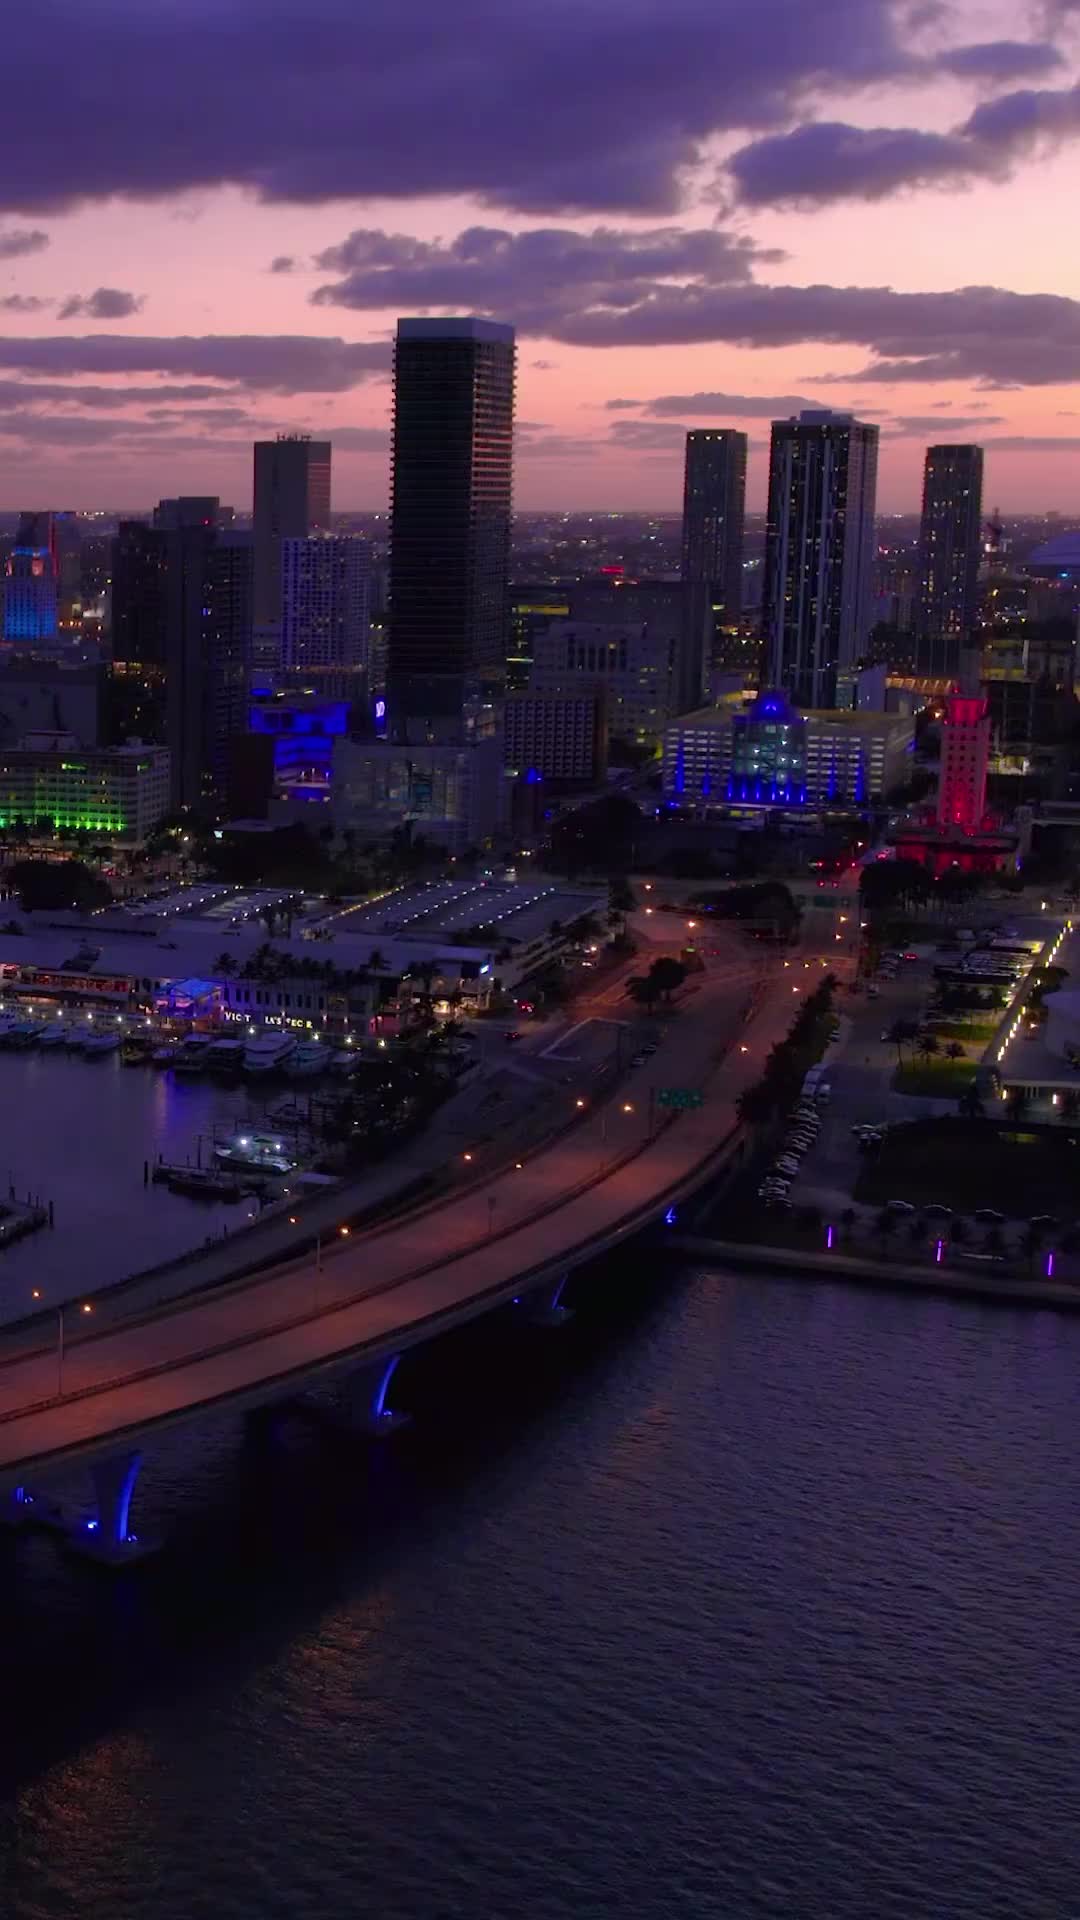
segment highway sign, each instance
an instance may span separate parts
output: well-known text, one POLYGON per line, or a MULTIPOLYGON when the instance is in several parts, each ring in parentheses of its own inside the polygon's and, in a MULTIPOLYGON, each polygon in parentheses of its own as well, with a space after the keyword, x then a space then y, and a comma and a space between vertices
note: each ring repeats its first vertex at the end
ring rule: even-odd
POLYGON ((703 1104, 703 1093, 699 1090, 674 1087, 660 1089, 657 1094, 658 1105, 668 1108, 690 1110, 700 1108, 703 1104))

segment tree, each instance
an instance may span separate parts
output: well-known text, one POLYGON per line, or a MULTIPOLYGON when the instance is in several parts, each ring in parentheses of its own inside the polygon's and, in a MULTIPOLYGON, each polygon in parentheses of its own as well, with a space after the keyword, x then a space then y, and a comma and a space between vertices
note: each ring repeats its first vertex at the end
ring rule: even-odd
POLYGON ((935 1035, 931 1033, 924 1033, 918 1037, 917 1050, 922 1057, 927 1060, 939 1053, 940 1045, 935 1035))
POLYGON ((222 950, 217 957, 213 964, 213 972, 224 980, 236 974, 236 966, 235 957, 226 950, 222 950))
POLYGON ((637 1004, 644 1005, 648 1011, 652 1010, 661 992, 661 988, 650 971, 650 975, 630 977, 626 984, 626 992, 637 1004))
POLYGON ((951 1061, 956 1061, 965 1057, 965 1050, 962 1044, 954 1040, 948 1043, 945 1049, 945 1055, 951 1061))
POLYGON ((681 986, 687 977, 687 970, 684 964, 668 956, 660 956, 650 967, 648 978, 655 983, 657 991, 670 1001, 671 994, 681 986))
POLYGON ((78 860, 52 862, 24 859, 15 862, 9 870, 10 883, 19 892, 22 906, 27 911, 76 907, 90 909, 110 904, 113 896, 107 883, 78 860))
POLYGON ((888 1033, 888 1041, 897 1047, 898 1067, 903 1063, 902 1049, 904 1044, 913 1041, 916 1037, 918 1030, 917 1023, 909 1019, 898 1019, 892 1025, 888 1033))
POLYGON ((973 1079, 969 1086, 965 1089, 958 1102, 958 1109, 962 1116, 970 1120, 976 1120, 983 1117, 983 1107, 976 1083, 973 1079))
POLYGON ((376 945, 370 952, 366 963, 369 970, 376 973, 386 970, 386 960, 380 949, 376 945))

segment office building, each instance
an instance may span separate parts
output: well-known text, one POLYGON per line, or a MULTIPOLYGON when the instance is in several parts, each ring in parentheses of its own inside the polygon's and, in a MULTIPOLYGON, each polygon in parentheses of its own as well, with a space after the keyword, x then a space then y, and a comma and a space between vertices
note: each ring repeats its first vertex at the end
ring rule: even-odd
POLYGON ((400 319, 395 348, 389 630, 387 694, 391 735, 400 741, 459 740, 500 700, 505 678, 515 364, 514 329, 483 318, 400 319))
POLYGON ((772 424, 764 596, 765 675, 769 684, 785 691, 797 707, 821 708, 835 706, 837 675, 854 663, 870 630, 878 429, 845 414, 806 410, 796 419, 772 424))
POLYGON ((542 783, 559 788, 588 787, 604 777, 607 764, 606 696, 602 687, 595 685, 587 689, 528 690, 507 695, 503 727, 504 764, 511 776, 528 784, 542 783))
POLYGON ((593 690, 605 696, 608 727, 612 738, 646 744, 658 739, 674 709, 671 690, 678 637, 652 623, 620 625, 571 619, 552 622, 536 636, 528 692, 577 695, 593 690))
POLYGON ((488 842, 500 823, 506 781, 503 768, 501 739, 497 733, 460 742, 422 743, 347 738, 335 743, 332 773, 332 814, 337 831, 354 831, 363 839, 388 839, 403 827, 452 853, 488 842))
POLYGON ((281 548, 282 603, 281 663, 284 675, 320 674, 328 671, 366 669, 368 661, 370 558, 367 543, 357 536, 324 534, 301 539, 284 539, 281 548))
POLYGON ((59 585, 54 516, 47 512, 21 513, 13 548, 7 560, 4 584, 3 637, 6 643, 37 649, 55 650, 59 643, 59 585))
POLYGON ((253 620, 254 558, 252 536, 230 530, 214 534, 205 559, 205 586, 198 676, 188 679, 189 704, 182 747, 189 770, 199 763, 199 800, 208 810, 219 811, 227 791, 231 741, 245 729, 253 620))
POLYGON ((551 621, 569 617, 571 585, 550 587, 512 584, 509 590, 509 641, 507 657, 507 687, 509 691, 520 691, 528 686, 533 659, 535 637, 545 629, 551 621))
POLYGON ((741 611, 746 473, 748 442, 746 434, 730 430, 701 429, 688 431, 686 441, 682 541, 682 581, 708 584, 716 607, 731 621, 737 620, 741 611))
POLYGON ((828 807, 861 808, 878 802, 908 776, 915 726, 910 716, 829 709, 800 711, 778 688, 763 691, 746 711, 738 713, 710 708, 676 719, 665 733, 663 747, 663 792, 673 804, 706 809, 734 806, 828 807))
MULTIPOLYGON (((569 596, 571 621, 587 623, 608 623, 624 631, 636 625, 647 637, 657 659, 666 650, 669 669, 661 721, 675 713, 696 708, 702 700, 704 668, 709 659, 714 627, 709 595, 694 595, 683 581, 594 577, 572 586, 569 596)), ((617 731, 614 712, 611 708, 612 734, 617 731)))
POLYGON ((17 747, 0 747, 0 830, 18 822, 42 832, 84 831, 136 845, 145 840, 169 809, 168 751, 139 744, 116 748, 85 748, 73 735, 58 733, 28 734, 17 747))
POLYGON ((926 451, 920 537, 920 570, 916 628, 916 672, 923 676, 953 678, 959 670, 961 651, 969 646, 977 621, 977 595, 982 533, 983 449, 975 445, 937 445, 926 451))
POLYGON ((163 743, 165 736, 166 607, 165 580, 165 532, 140 521, 121 521, 111 545, 110 633, 105 738, 115 745, 134 737, 163 743))
POLYGON ((938 828, 978 832, 986 817, 986 792, 991 726, 989 703, 982 696, 957 695, 949 696, 942 732, 937 815, 938 828))
POLYGON ((272 441, 254 443, 253 526, 254 553, 253 650, 256 667, 272 674, 280 663, 282 609, 282 543, 286 540, 303 540, 313 534, 329 532, 331 507, 331 442, 313 440, 306 435, 280 435, 272 441))
POLYGON ((689 629, 685 644, 685 684, 678 689, 686 705, 696 705, 721 652, 727 654, 720 636, 738 627, 742 608, 746 473, 748 442, 745 434, 728 429, 696 429, 686 435, 681 567, 689 629), (704 653, 699 674, 696 669, 694 649, 704 633, 704 653))

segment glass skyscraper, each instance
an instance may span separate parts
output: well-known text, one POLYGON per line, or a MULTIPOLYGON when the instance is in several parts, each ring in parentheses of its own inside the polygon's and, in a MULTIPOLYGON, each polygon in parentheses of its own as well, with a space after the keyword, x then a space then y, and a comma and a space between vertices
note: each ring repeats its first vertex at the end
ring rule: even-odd
POLYGON ((400 319, 395 347, 389 632, 387 688, 391 734, 400 742, 454 741, 469 733, 477 716, 503 693, 507 639, 515 353, 514 329, 483 318, 400 319))
POLYGON ((783 689, 800 708, 835 707, 838 673, 852 666, 867 638, 870 626, 878 429, 844 414, 825 410, 800 413, 799 418, 772 424, 764 601, 765 684, 783 689))
POLYGON ((925 676, 954 678, 960 669, 960 651, 968 646, 976 622, 978 575, 981 549, 983 448, 972 444, 930 446, 926 453, 920 539, 920 578, 916 622, 916 669, 925 676))

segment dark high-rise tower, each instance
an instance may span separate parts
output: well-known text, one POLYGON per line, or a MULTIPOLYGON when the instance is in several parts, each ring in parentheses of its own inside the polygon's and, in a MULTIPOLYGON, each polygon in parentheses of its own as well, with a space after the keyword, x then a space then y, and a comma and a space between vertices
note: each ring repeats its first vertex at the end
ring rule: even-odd
POLYGON ((390 728, 400 741, 460 739, 479 706, 503 689, 507 635, 515 351, 513 328, 482 318, 400 319, 395 349, 388 689, 390 728))
POLYGON ((748 442, 746 434, 728 429, 700 429, 687 432, 682 535, 682 577, 684 582, 709 583, 715 605, 729 619, 736 620, 741 610, 746 476, 748 442))
POLYGON ((718 629, 737 622, 741 611, 747 451, 747 435, 729 429, 688 431, 686 443, 682 538, 682 574, 684 601, 684 624, 674 690, 681 710, 700 703, 706 671, 716 654, 715 636, 718 629))
POLYGON ((263 663, 272 669, 279 651, 282 614, 282 580, 281 547, 283 539, 299 539, 330 530, 331 480, 331 443, 299 435, 282 435, 272 441, 254 443, 253 531, 254 551, 254 626, 263 663))
POLYGON ((954 678, 959 670, 961 650, 969 646, 976 619, 977 584, 981 539, 983 449, 975 444, 930 446, 926 453, 920 541, 920 579, 916 621, 916 670, 926 676, 954 678))
POLYGON ((785 690, 797 706, 816 708, 835 706, 837 673, 853 664, 869 632, 878 438, 878 429, 844 414, 823 411, 803 412, 798 419, 773 423, 770 462, 764 610, 765 683, 785 690))

